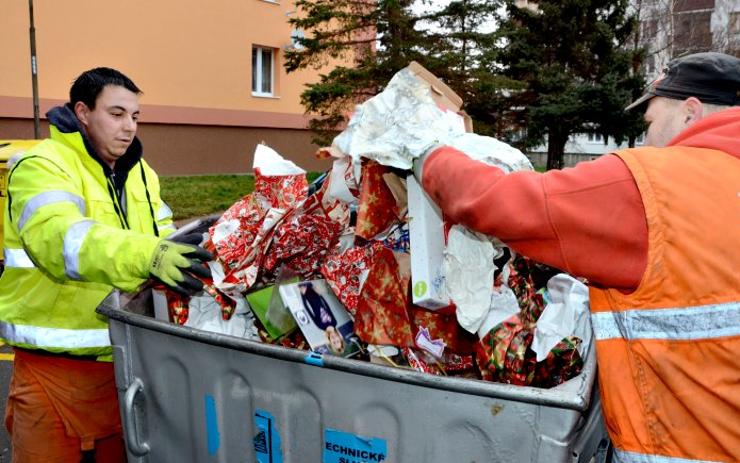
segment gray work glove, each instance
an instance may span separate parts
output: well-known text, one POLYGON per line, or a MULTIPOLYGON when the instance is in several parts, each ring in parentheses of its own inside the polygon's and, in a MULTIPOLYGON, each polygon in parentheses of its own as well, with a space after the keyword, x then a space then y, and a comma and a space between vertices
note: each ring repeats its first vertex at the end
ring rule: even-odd
POLYGON ((420 156, 412 160, 412 168, 413 174, 419 183, 419 184, 423 186, 422 180, 422 176, 424 163, 430 154, 444 145, 434 144, 429 148, 420 156))

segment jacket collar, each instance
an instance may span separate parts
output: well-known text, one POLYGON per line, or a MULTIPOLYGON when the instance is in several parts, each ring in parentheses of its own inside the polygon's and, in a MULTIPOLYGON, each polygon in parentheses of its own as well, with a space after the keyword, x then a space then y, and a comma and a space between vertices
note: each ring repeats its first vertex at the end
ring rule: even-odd
POLYGON ((143 152, 142 145, 138 137, 134 137, 134 139, 124 155, 116 161, 114 171, 100 157, 94 149, 75 114, 70 103, 68 103, 63 106, 58 106, 51 109, 46 114, 49 121, 61 134, 68 135, 72 135, 72 137, 62 137, 65 144, 69 145, 77 151, 84 151, 101 166, 106 176, 110 176, 113 173, 120 175, 127 176, 129 171, 139 162, 142 157, 143 152), (78 134, 84 146, 79 146, 79 140, 74 140, 78 134))

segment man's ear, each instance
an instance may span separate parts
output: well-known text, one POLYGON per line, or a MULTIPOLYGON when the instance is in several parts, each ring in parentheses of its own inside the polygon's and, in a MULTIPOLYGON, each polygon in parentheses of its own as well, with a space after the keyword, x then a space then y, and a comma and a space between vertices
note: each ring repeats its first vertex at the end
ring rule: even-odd
POLYGON ((77 101, 74 106, 74 111, 77 118, 83 125, 88 126, 88 117, 90 110, 88 106, 82 101, 77 101))
POLYGON ((687 126, 697 122, 703 118, 703 103, 698 99, 694 97, 690 97, 684 101, 683 109, 684 115, 684 122, 687 126))

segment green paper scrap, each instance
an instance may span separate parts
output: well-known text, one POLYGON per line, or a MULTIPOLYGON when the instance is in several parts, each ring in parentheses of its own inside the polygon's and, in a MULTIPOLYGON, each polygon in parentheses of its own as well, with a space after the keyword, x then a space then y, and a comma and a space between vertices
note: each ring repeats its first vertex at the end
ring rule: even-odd
POLYGON ((246 298, 252 310, 262 324, 272 340, 278 339, 294 330, 297 326, 292 315, 283 302, 279 294, 273 285, 246 295, 246 298))

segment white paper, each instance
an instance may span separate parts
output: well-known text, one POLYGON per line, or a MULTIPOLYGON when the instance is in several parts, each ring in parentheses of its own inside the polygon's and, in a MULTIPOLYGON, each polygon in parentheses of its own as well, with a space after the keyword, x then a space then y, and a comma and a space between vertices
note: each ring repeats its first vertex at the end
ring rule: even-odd
POLYGON ((192 328, 254 340, 260 340, 258 332, 254 324, 253 314, 247 309, 246 302, 242 299, 237 299, 237 306, 235 312, 229 320, 223 320, 220 306, 211 295, 203 295, 201 296, 195 296, 190 299, 188 319, 184 325, 192 328))
POLYGON ((455 225, 449 230, 447 245, 445 250, 442 271, 446 283, 447 293, 457 308, 457 318, 460 325, 471 333, 476 333, 489 312, 491 304, 491 295, 493 286, 495 266, 493 262, 494 256, 494 246, 485 235, 473 232, 459 225, 455 225))
POLYGON ((399 354, 399 350, 397 347, 389 345, 380 345, 368 344, 367 348, 370 355, 374 356, 383 357, 391 357, 395 356, 399 354))
POLYGON ((371 158, 384 165, 410 170, 413 159, 421 155, 434 144, 445 142, 464 132, 464 123, 460 116, 440 108, 434 101, 430 84, 419 78, 410 69, 403 69, 394 75, 384 91, 356 107, 346 129, 334 139, 334 144, 343 152, 351 156, 355 164, 359 163, 360 157, 371 158))
POLYGON ((464 153, 471 158, 500 168, 506 173, 524 170, 533 170, 533 166, 527 157, 519 150, 509 145, 494 138, 480 135, 473 133, 463 133, 449 141, 447 145, 455 148, 464 153))
POLYGON ((361 157, 375 160, 381 164, 407 170, 411 169, 413 159, 422 155, 431 147, 437 144, 455 147, 472 158, 502 168, 506 173, 522 170, 533 170, 532 164, 521 151, 494 138, 465 132, 464 120, 458 113, 438 107, 433 98, 430 84, 419 78, 410 69, 403 69, 394 76, 383 91, 357 107, 345 130, 334 139, 335 146, 352 157, 355 166, 359 166, 361 157))
POLYGON ((261 175, 268 176, 280 176, 305 174, 306 172, 291 161, 284 158, 273 149, 263 144, 258 144, 255 150, 254 155, 253 169, 259 169, 261 175))
POLYGON ((152 294, 154 311, 155 319, 160 320, 169 321, 169 312, 167 300, 165 291, 160 290, 152 290, 152 294))
POLYGON ((493 290, 491 294, 491 303, 489 311, 478 329, 478 336, 482 339, 489 333, 492 328, 514 315, 520 313, 520 308, 515 293, 507 286, 503 285, 493 290))
POLYGON ((547 304, 536 324, 532 346, 533 351, 537 353, 537 362, 544 360, 550 351, 554 347, 564 338, 571 335, 579 337, 582 341, 578 349, 580 356, 585 359, 592 342, 593 333, 590 320, 588 287, 569 275, 560 273, 554 276, 547 283, 547 304))

